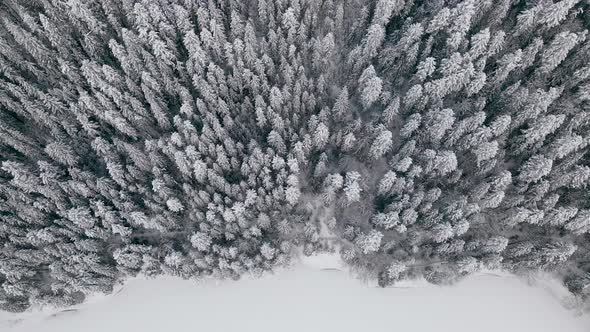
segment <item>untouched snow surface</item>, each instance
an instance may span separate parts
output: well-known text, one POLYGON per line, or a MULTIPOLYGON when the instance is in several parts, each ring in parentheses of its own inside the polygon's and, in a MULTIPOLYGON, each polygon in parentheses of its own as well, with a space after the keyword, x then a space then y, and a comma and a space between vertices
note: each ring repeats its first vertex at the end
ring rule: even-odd
POLYGON ((556 287, 556 282, 545 282, 545 287, 531 286, 516 277, 488 273, 474 276, 452 287, 439 287, 416 282, 385 289, 355 280, 341 270, 340 263, 327 254, 306 259, 295 267, 258 279, 246 278, 237 282, 219 282, 207 281, 199 283, 166 277, 149 280, 137 279, 129 281, 118 293, 91 301, 70 311, 53 314, 47 312, 0 316, 0 330, 9 332, 86 332, 101 331, 116 332, 139 331, 145 332, 216 331, 296 332, 333 331, 339 332, 358 331, 380 332, 385 331, 421 332, 442 331, 465 332, 590 332, 590 317, 576 317, 559 303, 565 289, 556 287))

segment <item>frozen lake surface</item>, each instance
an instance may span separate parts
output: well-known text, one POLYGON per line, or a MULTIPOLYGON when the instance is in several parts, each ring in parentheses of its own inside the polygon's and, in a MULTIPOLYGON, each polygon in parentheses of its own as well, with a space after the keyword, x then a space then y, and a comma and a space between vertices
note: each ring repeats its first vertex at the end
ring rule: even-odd
POLYGON ((382 289, 352 278, 328 260, 311 259, 289 269, 258 279, 246 278, 237 282, 217 282, 209 281, 198 283, 167 277, 149 280, 137 279, 129 281, 119 293, 101 298, 79 306, 76 311, 63 312, 53 316, 49 313, 20 314, 21 321, 15 321, 15 316, 2 315, 1 331, 28 332, 91 332, 98 331, 121 332, 134 331, 151 332, 204 331, 309 332, 320 331, 357 332, 361 331, 374 332, 388 331, 419 332, 443 331, 464 332, 590 332, 590 320, 588 316, 576 317, 559 303, 565 289, 556 287, 557 283, 531 286, 515 277, 484 274, 471 277, 452 287, 440 287, 419 283, 412 283, 402 287, 382 289))

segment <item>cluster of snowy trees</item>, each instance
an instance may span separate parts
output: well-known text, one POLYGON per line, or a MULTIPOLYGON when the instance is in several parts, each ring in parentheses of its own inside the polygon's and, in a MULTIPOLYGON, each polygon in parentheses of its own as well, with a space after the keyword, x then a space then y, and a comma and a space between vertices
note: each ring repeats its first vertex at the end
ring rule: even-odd
POLYGON ((348 264, 388 285, 400 279, 421 276, 434 283, 447 283, 484 268, 502 268, 517 272, 544 269, 560 274, 568 287, 582 299, 590 297, 590 154, 590 44, 585 27, 590 24, 590 4, 583 0, 424 0, 3 0, 0 5, 0 305, 3 310, 22 311, 32 305, 68 305, 82 301, 87 293, 109 292, 117 281, 139 274, 173 274, 188 278, 205 277, 236 278, 245 273, 259 273, 287 263, 294 254, 337 249, 348 264))

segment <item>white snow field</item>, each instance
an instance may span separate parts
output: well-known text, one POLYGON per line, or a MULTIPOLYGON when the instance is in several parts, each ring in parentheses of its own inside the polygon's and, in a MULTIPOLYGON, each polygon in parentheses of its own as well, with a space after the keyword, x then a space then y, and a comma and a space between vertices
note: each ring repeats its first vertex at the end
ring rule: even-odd
POLYGON ((328 256, 316 256, 293 267, 259 279, 247 278, 236 282, 230 281, 219 282, 207 281, 199 283, 167 277, 148 280, 136 279, 129 281, 118 293, 93 300, 70 311, 54 314, 43 312, 14 315, 2 314, 0 328, 4 332, 91 332, 96 331, 117 332, 138 331, 147 332, 214 331, 299 332, 331 331, 378 332, 384 331, 417 332, 586 332, 590 331, 590 317, 576 316, 561 305, 560 300, 566 291, 555 282, 532 286, 515 277, 488 273, 471 277, 454 286, 442 287, 413 282, 402 286, 383 289, 354 279, 340 269, 339 264, 328 256))

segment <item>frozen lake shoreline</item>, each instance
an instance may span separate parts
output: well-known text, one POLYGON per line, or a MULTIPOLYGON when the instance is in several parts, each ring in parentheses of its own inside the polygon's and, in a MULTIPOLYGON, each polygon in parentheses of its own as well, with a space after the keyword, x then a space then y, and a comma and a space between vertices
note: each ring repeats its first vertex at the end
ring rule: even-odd
POLYGON ((306 260, 290 269, 256 279, 246 278, 237 282, 228 281, 220 282, 207 281, 199 283, 168 277, 153 279, 135 279, 128 282, 120 292, 81 305, 74 311, 63 312, 53 316, 48 313, 16 315, 25 318, 8 329, 9 317, 2 314, 2 330, 18 332, 139 331, 241 331, 340 331, 399 331, 410 332, 444 331, 465 332, 541 332, 548 331, 587 332, 590 325, 590 317, 577 317, 560 304, 558 284, 532 287, 516 277, 482 274, 470 277, 454 286, 442 287, 419 283, 410 283, 386 289, 379 288, 351 278, 347 273, 340 270, 337 262, 321 256, 306 260))

